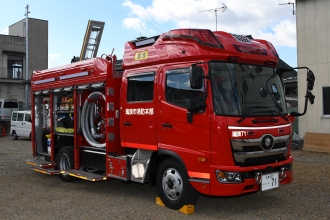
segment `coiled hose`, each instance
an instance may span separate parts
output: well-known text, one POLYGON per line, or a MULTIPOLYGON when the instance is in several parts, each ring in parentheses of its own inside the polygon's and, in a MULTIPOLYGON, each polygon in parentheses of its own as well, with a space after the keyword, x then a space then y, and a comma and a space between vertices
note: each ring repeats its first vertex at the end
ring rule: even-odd
POLYGON ((90 145, 95 147, 102 148, 106 146, 106 143, 100 143, 95 140, 95 139, 104 138, 104 134, 98 134, 97 135, 94 121, 95 107, 95 101, 99 99, 101 96, 106 102, 106 99, 104 95, 100 92, 94 92, 89 95, 84 104, 83 107, 81 115, 81 125, 83 134, 85 138, 90 145))

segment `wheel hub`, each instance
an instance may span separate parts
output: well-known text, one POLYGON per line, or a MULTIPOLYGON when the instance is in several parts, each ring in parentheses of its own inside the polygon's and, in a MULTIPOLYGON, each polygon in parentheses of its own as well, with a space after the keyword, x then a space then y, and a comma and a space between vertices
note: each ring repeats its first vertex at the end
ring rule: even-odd
POLYGON ((164 173, 162 180, 162 184, 164 192, 167 197, 172 200, 176 200, 179 199, 182 194, 183 188, 182 178, 181 177, 178 171, 172 168, 171 169, 167 169, 164 173))

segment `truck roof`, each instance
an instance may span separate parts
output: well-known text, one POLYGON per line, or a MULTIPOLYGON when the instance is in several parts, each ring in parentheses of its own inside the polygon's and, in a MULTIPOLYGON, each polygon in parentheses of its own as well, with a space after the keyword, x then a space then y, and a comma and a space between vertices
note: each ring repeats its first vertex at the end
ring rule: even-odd
POLYGON ((57 88, 62 88, 68 86, 74 86, 84 84, 91 84, 95 82, 102 82, 106 81, 108 74, 108 68, 112 68, 112 64, 108 61, 102 58, 94 58, 85 60, 54 68, 43 70, 35 70, 31 78, 31 85, 32 91, 47 90, 57 88))
POLYGON ((209 59, 226 60, 254 64, 276 66, 278 62, 278 55, 272 44, 266 40, 254 39, 248 36, 233 34, 221 31, 217 31, 213 32, 207 29, 176 29, 155 37, 145 38, 127 42, 125 46, 123 64, 122 63, 123 69, 128 69, 162 63, 180 62, 209 59))
POLYGON ((93 58, 46 70, 35 70, 31 78, 31 84, 32 92, 39 91, 48 91, 56 88, 67 89, 66 86, 72 88, 76 86, 86 84, 87 86, 93 83, 105 82, 111 74, 116 74, 117 70, 123 70, 167 63, 192 62, 198 62, 210 60, 218 60, 270 66, 276 66, 279 58, 275 49, 271 43, 265 40, 253 39, 248 36, 238 35, 220 31, 213 32, 207 29, 175 29, 160 35, 148 38, 144 37, 134 40, 126 42, 124 52, 124 56, 123 60, 116 60, 116 55, 104 58, 93 58))

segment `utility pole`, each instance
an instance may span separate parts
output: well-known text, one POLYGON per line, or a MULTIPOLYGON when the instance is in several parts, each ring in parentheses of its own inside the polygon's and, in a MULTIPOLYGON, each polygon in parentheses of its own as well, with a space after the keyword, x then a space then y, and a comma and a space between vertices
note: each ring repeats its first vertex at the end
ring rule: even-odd
POLYGON ((217 30, 217 13, 218 11, 222 11, 222 14, 227 8, 227 6, 222 3, 223 5, 223 7, 219 8, 211 9, 200 11, 201 12, 215 12, 216 22, 216 32, 217 30))
POLYGON ((287 3, 282 3, 278 5, 288 5, 292 4, 293 6, 293 15, 295 15, 296 11, 294 9, 294 3, 289 2, 287 3))
MULTIPOLYGON (((28 9, 29 9, 29 5, 26 5, 26 14, 25 12, 26 20, 26 65, 25 63, 26 67, 26 81, 30 80, 29 79, 28 62, 29 58, 28 60, 28 13, 30 13, 28 9)), ((28 105, 28 83, 26 83, 25 86, 25 96, 26 108, 27 110, 29 106, 28 105)))

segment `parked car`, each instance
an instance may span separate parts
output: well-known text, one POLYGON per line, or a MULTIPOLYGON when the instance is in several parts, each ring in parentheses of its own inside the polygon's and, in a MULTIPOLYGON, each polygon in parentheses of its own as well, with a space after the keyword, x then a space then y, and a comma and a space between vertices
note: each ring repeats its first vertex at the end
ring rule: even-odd
POLYGON ((0 121, 10 121, 11 116, 13 111, 18 111, 19 109, 19 104, 17 100, 15 99, 0 99, 0 121))
POLYGON ((14 111, 12 112, 11 121, 11 125, 10 132, 12 136, 13 140, 17 140, 19 136, 20 137, 25 137, 31 139, 31 132, 32 124, 31 111, 29 110, 27 111, 14 111))

